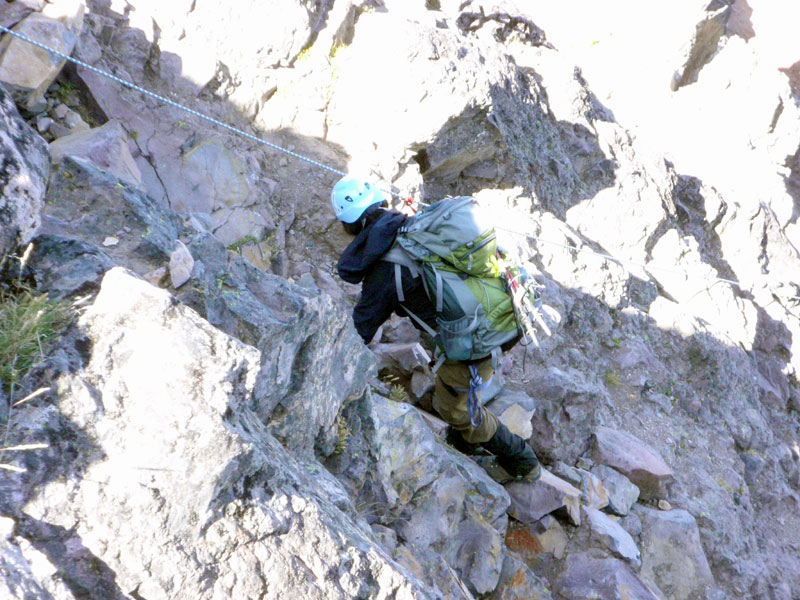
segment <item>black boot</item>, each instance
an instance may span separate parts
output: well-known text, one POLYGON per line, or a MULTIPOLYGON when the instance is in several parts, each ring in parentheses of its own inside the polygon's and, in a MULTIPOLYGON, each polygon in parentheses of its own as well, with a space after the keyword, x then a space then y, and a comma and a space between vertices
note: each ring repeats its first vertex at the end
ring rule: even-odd
POLYGON ((468 456, 481 455, 485 455, 486 452, 480 443, 470 443, 464 440, 460 432, 451 426, 448 426, 446 431, 445 438, 446 443, 463 454, 468 456))
POLYGON ((504 424, 498 421, 498 427, 496 432, 490 440, 480 445, 497 457, 497 462, 511 477, 524 478, 530 481, 535 481, 541 476, 541 469, 538 459, 529 445, 519 436, 510 432, 504 424))

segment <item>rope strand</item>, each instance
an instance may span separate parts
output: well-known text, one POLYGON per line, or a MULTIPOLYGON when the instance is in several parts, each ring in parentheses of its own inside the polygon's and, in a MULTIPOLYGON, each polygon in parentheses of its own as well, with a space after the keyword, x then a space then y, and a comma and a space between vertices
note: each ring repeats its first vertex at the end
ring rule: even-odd
POLYGON ((74 58, 60 51, 47 46, 24 35, 13 31, 4 26, 0 25, 0 31, 4 32, 33 45, 63 59, 116 82, 123 86, 141 93, 147 96, 199 118, 245 138, 306 162, 320 168, 341 176, 345 176, 345 173, 302 155, 286 149, 237 128, 152 92, 133 83, 74 58))

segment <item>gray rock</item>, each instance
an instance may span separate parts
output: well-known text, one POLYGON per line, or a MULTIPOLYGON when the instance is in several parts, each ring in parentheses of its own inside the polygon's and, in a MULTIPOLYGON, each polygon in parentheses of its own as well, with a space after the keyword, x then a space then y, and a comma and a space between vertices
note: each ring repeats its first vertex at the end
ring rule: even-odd
POLYGON ((526 440, 530 438, 532 434, 531 420, 536 410, 534 400, 523 391, 502 390, 487 404, 487 408, 514 433, 526 440))
POLYGON ((641 544, 640 544, 642 563, 641 575, 644 580, 653 582, 667 597, 679 600, 702 599, 706 589, 714 587, 714 579, 701 544, 698 527, 694 518, 686 510, 678 509, 665 512, 637 505, 635 511, 642 524, 641 544))
POLYGON ((56 121, 52 123, 48 129, 49 133, 55 138, 53 139, 59 139, 71 135, 72 131, 64 125, 56 121))
POLYGON ((435 389, 435 380, 433 376, 419 371, 412 372, 411 383, 411 391, 414 397, 418 399, 422 398, 435 389))
POLYGON ((608 505, 605 509, 610 513, 621 516, 627 515, 632 505, 638 500, 639 494, 639 488, 635 485, 626 477, 614 469, 603 465, 592 465, 591 472, 600 478, 604 487, 608 492, 608 505))
POLYGON ((90 127, 76 111, 70 111, 66 116, 64 120, 64 125, 73 133, 78 133, 88 131, 90 127))
POLYGON ((559 509, 564 509, 574 524, 579 525, 581 521, 580 514, 580 491, 543 468, 541 478, 535 482, 513 482, 506 484, 506 490, 511 500, 510 515, 522 523, 532 523, 539 520, 544 516, 559 509))
POLYGON ((552 597, 545 582, 534 574, 520 557, 508 552, 506 556, 498 585, 490 597, 493 600, 551 600, 552 597))
POLYGON ((27 244, 34 235, 40 223, 40 212, 44 204, 45 194, 49 169, 49 159, 46 142, 39 136, 21 119, 14 103, 4 88, 0 85, 0 150, 3 156, 4 167, 0 182, 0 256, 14 251, 17 245, 27 244))
POLYGON ((86 131, 76 132, 58 139, 50 144, 51 159, 54 164, 62 161, 65 156, 80 157, 87 159, 97 168, 127 184, 140 185, 142 181, 141 173, 129 151, 127 144, 127 136, 118 121, 110 121, 101 127, 96 128, 86 131))
POLYGON ((504 551, 503 539, 507 524, 508 495, 474 463, 440 443, 426 425, 416 409, 408 405, 375 397, 371 409, 371 418, 375 424, 375 437, 369 444, 375 459, 375 475, 378 486, 373 492, 377 497, 384 497, 387 514, 384 518, 412 548, 429 549, 440 555, 459 575, 475 593, 483 594, 492 591, 497 583, 503 563, 504 551))
POLYGON ((703 19, 696 25, 694 34, 686 46, 685 58, 683 64, 676 70, 671 83, 671 89, 676 90, 682 87, 696 82, 700 71, 712 58, 717 51, 721 39, 725 33, 727 22, 732 12, 731 5, 723 5, 712 10, 710 6, 706 8, 703 19))
POLYGON ((54 122, 51 118, 44 115, 39 115, 36 120, 36 127, 39 133, 43 133, 47 132, 50 127, 54 122))
POLYGON ((592 552, 584 552, 568 556, 565 570, 554 583, 554 590, 563 597, 578 600, 587 600, 598 598, 613 600, 662 600, 634 572, 627 564, 620 560, 612 558, 606 558, 592 552))
POLYGON ((178 239, 175 248, 170 255, 169 264, 169 269, 171 281, 173 288, 177 289, 189 280, 195 263, 194 259, 186 246, 178 239))
POLYGON ((506 537, 506 543, 509 548, 521 556, 526 562, 531 563, 543 554, 549 554, 559 561, 564 558, 569 539, 565 529, 556 518, 548 515, 536 522, 528 525, 516 523, 510 526, 506 537))
POLYGON ((614 468, 630 479, 640 490, 642 498, 651 498, 655 496, 664 496, 664 485, 674 479, 672 470, 655 450, 634 436, 626 432, 612 429, 607 427, 596 427, 593 436, 594 447, 592 457, 594 461, 614 468))
POLYGON ((28 265, 39 288, 46 290, 51 299, 60 299, 96 292, 105 273, 115 265, 114 261, 99 248, 91 244, 72 238, 55 235, 43 234, 33 239, 34 248, 28 265))
POLYGON ((112 247, 104 247, 104 252, 117 264, 128 268, 141 275, 166 264, 173 249, 181 224, 177 216, 161 207, 139 190, 122 183, 118 179, 99 170, 88 159, 65 156, 52 172, 48 193, 48 201, 43 214, 43 233, 71 237, 101 248, 106 238, 129 229, 130 233, 119 236, 119 243, 112 247))
POLYGON ((22 598, 33 600, 72 600, 76 598, 56 574, 58 569, 50 562, 47 556, 38 551, 28 540, 14 535, 15 520, 5 517, 0 517, 0 567, 4 575, 0 582, 0 594, 7 598, 22 598))
POLYGON ((580 468, 570 467, 563 463, 559 462, 553 466, 552 471, 554 474, 564 479, 576 487, 581 491, 581 504, 596 509, 601 509, 606 507, 609 502, 609 494, 599 477, 584 469, 580 468))
POLYGON ((583 515, 581 532, 586 531, 589 542, 587 545, 598 544, 603 548, 609 550, 613 555, 626 561, 637 570, 641 564, 641 556, 636 544, 632 537, 621 525, 599 510, 584 506, 582 506, 583 515))
POLYGON ((190 309, 176 304, 167 292, 157 289, 120 269, 113 269, 105 276, 99 296, 79 322, 92 347, 83 370, 66 375, 59 388, 59 410, 44 409, 48 415, 52 447, 29 459, 29 470, 49 485, 27 487, 25 481, 3 482, 2 506, 8 511, 15 492, 32 497, 20 531, 43 549, 50 561, 68 566, 63 579, 76 590, 90 588, 104 598, 124 598, 131 589, 147 597, 210 598, 215 596, 282 598, 288 589, 296 597, 339 598, 390 596, 417 598, 438 597, 389 557, 359 520, 340 486, 316 461, 298 462, 269 433, 252 410, 251 397, 261 367, 259 352, 213 328, 190 309), (66 443, 80 452, 62 454, 66 443), (174 573, 181 572, 180 585, 175 587, 174 573))
MULTIPOLYGON (((38 112, 46 108, 44 93, 58 75, 66 61, 48 52, 43 52, 31 44, 20 39, 5 36, 0 44, 0 79, 14 94, 16 99, 32 112, 38 112)), ((59 51, 67 55, 71 54, 81 29, 84 9, 83 3, 72 3, 70 14, 48 16, 43 13, 32 13, 15 26, 13 30, 59 51)), ((49 13, 55 13, 59 7, 53 7, 49 13)))

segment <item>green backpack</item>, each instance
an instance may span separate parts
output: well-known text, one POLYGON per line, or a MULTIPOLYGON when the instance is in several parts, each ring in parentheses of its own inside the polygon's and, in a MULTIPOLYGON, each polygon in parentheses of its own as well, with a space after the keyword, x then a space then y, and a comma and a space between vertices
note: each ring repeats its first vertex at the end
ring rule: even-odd
POLYGON ((406 309, 407 313, 431 334, 448 359, 459 361, 480 359, 498 353, 503 345, 521 339, 537 344, 533 326, 534 320, 547 330, 537 311, 541 303, 535 283, 520 265, 510 263, 507 256, 498 250, 496 234, 489 212, 472 197, 448 197, 425 208, 400 230, 393 246, 383 259, 396 264, 395 277, 399 302, 404 303, 400 266, 408 266, 414 277, 421 276, 427 295, 435 305, 438 332, 434 331, 415 315, 406 309))

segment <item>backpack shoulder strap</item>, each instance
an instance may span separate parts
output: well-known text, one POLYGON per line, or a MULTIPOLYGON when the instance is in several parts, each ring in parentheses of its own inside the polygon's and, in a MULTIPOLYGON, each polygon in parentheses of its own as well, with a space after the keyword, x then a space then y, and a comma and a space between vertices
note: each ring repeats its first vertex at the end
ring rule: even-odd
POLYGON ((422 273, 421 268, 416 259, 412 256, 399 244, 396 241, 391 248, 380 258, 382 260, 407 267, 411 272, 413 278, 417 277, 422 273))

